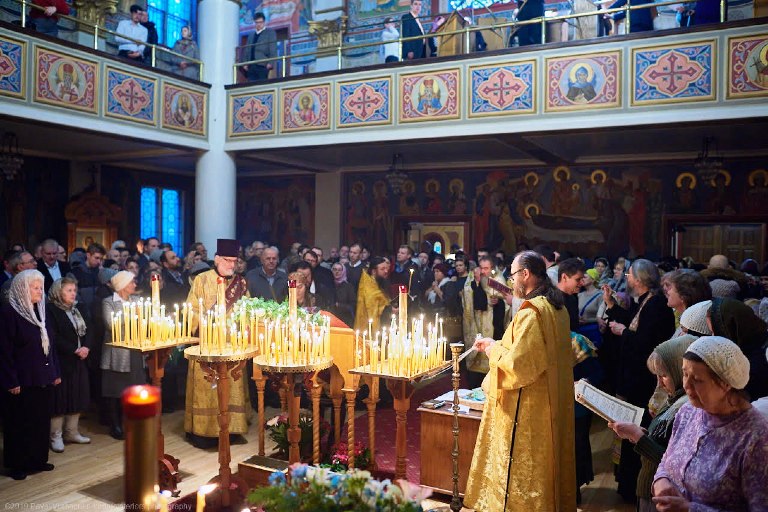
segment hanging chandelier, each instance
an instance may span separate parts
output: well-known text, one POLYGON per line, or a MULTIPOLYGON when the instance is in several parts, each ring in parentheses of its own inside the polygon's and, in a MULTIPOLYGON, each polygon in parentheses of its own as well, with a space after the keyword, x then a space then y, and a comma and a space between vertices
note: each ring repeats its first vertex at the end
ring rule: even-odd
POLYGON ((23 164, 24 160, 18 146, 18 139, 15 133, 9 132, 5 132, 2 136, 0 147, 0 169, 4 178, 9 181, 13 180, 19 173, 23 164))
POLYGON ((393 155, 391 164, 388 172, 385 177, 388 184, 392 191, 396 195, 400 195, 403 186, 408 177, 408 176, 403 170, 403 158, 401 154, 398 153, 393 155))
POLYGON ((723 157, 718 154, 715 156, 716 148, 716 139, 713 137, 704 137, 702 145, 702 150, 697 157, 693 164, 698 174, 705 184, 713 180, 721 172, 723 165, 723 157), (710 154, 710 147, 714 148, 713 155, 710 154))

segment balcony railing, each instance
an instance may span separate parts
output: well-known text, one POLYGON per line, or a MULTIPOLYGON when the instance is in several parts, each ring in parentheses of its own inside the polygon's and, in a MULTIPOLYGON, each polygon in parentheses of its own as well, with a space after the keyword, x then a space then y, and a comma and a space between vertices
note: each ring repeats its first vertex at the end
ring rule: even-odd
MULTIPOLYGON (((524 26, 541 25, 541 44, 547 44, 547 24, 559 21, 565 22, 591 16, 602 16, 623 12, 625 16, 625 33, 631 33, 631 11, 669 6, 679 6, 680 4, 695 3, 697 0, 676 0, 637 5, 627 5, 617 8, 596 10, 587 12, 552 16, 545 16, 523 21, 514 21, 478 26, 472 26, 468 25, 459 30, 434 32, 422 35, 389 41, 374 40, 361 43, 344 43, 334 48, 326 48, 263 59, 249 60, 236 63, 233 68, 233 81, 237 82, 238 74, 244 66, 272 64, 273 68, 280 69, 279 77, 285 78, 288 74, 287 70, 292 60, 307 60, 332 56, 336 58, 336 70, 344 69, 344 55, 351 51, 369 48, 377 48, 394 42, 398 43, 398 59, 402 53, 402 44, 409 41, 424 40, 454 36, 464 37, 464 48, 471 49, 471 37, 474 32, 488 30, 498 33, 505 33, 508 27, 512 32, 524 26)), ((720 22, 725 22, 727 0, 720 0, 720 22)), ((248 46, 238 47, 238 55, 246 53, 241 50, 248 46)))
MULTIPOLYGON (((159 60, 169 64, 171 73, 181 74, 181 63, 198 67, 197 79, 202 81, 203 73, 203 61, 176 52, 163 46, 149 43, 131 38, 96 24, 67 15, 56 13, 56 17, 72 22, 78 31, 92 34, 93 42, 91 48, 113 55, 106 47, 100 49, 100 40, 108 36, 114 37, 118 36, 124 39, 150 48, 150 60, 149 64, 153 67, 158 67, 159 60)), ((45 11, 45 8, 34 4, 29 0, 11 0, 20 5, 20 26, 27 28, 30 24, 28 9, 32 10, 45 11)))

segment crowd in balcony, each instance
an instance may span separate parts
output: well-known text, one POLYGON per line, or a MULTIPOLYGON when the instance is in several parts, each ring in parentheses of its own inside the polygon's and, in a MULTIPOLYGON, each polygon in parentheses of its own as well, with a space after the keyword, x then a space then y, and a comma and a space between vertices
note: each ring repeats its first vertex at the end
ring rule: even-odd
MULTIPOLYGON (((587 39, 629 32, 640 32, 715 23, 721 20, 720 0, 700 0, 670 5, 653 6, 660 1, 648 0, 577 0, 568 3, 567 11, 550 10, 560 4, 545 4, 545 0, 520 0, 516 9, 493 17, 495 24, 503 27, 476 31, 472 26, 481 20, 462 16, 460 24, 469 24, 472 33, 469 51, 533 45, 548 42, 587 39), (625 8, 629 3, 632 7, 648 4, 648 8, 632 9, 627 23, 627 10, 574 18, 545 24, 537 23, 510 26, 509 22, 522 22, 566 14, 576 15, 595 11, 625 8), (490 46, 485 39, 493 33, 501 39, 490 46), (544 36, 541 31, 546 25, 548 33, 544 36)), ((137 4, 130 7, 130 17, 119 22, 114 39, 119 57, 174 72, 192 79, 200 79, 199 50, 190 25, 185 26, 169 54, 158 43, 158 33, 145 8, 137 4)), ((383 19, 383 27, 373 40, 382 63, 387 63, 439 56, 441 43, 446 39, 437 34, 446 20, 444 15, 423 16, 424 0, 410 0, 410 10, 398 18, 390 16, 383 19)), ((279 56, 276 34, 264 13, 258 12, 253 15, 255 25, 244 46, 238 49, 240 71, 247 82, 260 81, 275 77, 279 56)), ((32 0, 26 25, 44 34, 58 36, 60 16, 70 15, 70 7, 66 0, 32 0)), ((371 33, 371 27, 363 29, 358 29, 371 33)))

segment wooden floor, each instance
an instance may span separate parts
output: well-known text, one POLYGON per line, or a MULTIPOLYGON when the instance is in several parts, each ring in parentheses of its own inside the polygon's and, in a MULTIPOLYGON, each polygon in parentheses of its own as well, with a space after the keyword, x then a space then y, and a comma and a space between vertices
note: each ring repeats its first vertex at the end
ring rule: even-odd
MULTIPOLYGON (((50 453, 49 461, 56 466, 55 471, 30 475, 25 481, 15 481, 6 476, 0 476, 0 500, 5 510, 38 510, 47 512, 81 510, 105 511, 122 509, 123 443, 108 436, 107 429, 86 418, 82 423, 82 431, 92 438, 91 445, 67 445, 64 454, 50 453)), ((179 485, 182 495, 192 493, 217 473, 218 463, 216 449, 202 450, 195 448, 184 440, 183 423, 183 411, 163 415, 163 427, 166 443, 166 452, 181 459, 180 469, 183 479, 179 485)), ((585 512, 632 512, 635 506, 624 504, 616 492, 610 462, 611 433, 602 422, 595 419, 592 436, 596 480, 587 486, 582 487, 583 505, 578 509, 585 512)), ((232 468, 236 471, 237 463, 255 454, 257 449, 256 430, 252 424, 246 443, 232 446, 232 468)), ((441 501, 429 500, 424 504, 425 510, 442 505, 441 501)), ((265 417, 271 418, 278 411, 268 410, 265 417)))

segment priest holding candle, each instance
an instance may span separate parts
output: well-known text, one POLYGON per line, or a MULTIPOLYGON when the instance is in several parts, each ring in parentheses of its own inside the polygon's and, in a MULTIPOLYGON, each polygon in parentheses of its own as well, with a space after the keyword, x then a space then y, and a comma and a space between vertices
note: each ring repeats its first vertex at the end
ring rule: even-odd
MULTIPOLYGON (((246 279, 234 272, 235 266, 240 249, 239 241, 230 239, 218 239, 217 250, 214 260, 214 268, 196 276, 186 302, 199 306, 201 298, 203 312, 211 311, 220 301, 224 302, 227 317, 232 313, 234 304, 241 298, 249 296, 246 279)), ((216 446, 219 433, 217 392, 204 378, 204 374, 198 364, 190 365, 187 378, 186 406, 184 428, 192 443, 199 447, 216 446)), ((231 392, 229 410, 231 417, 230 434, 246 434, 248 429, 246 407, 248 395, 246 378, 234 382, 229 375, 231 392)), ((193 315, 191 321, 192 332, 198 329, 199 315, 193 315)))

